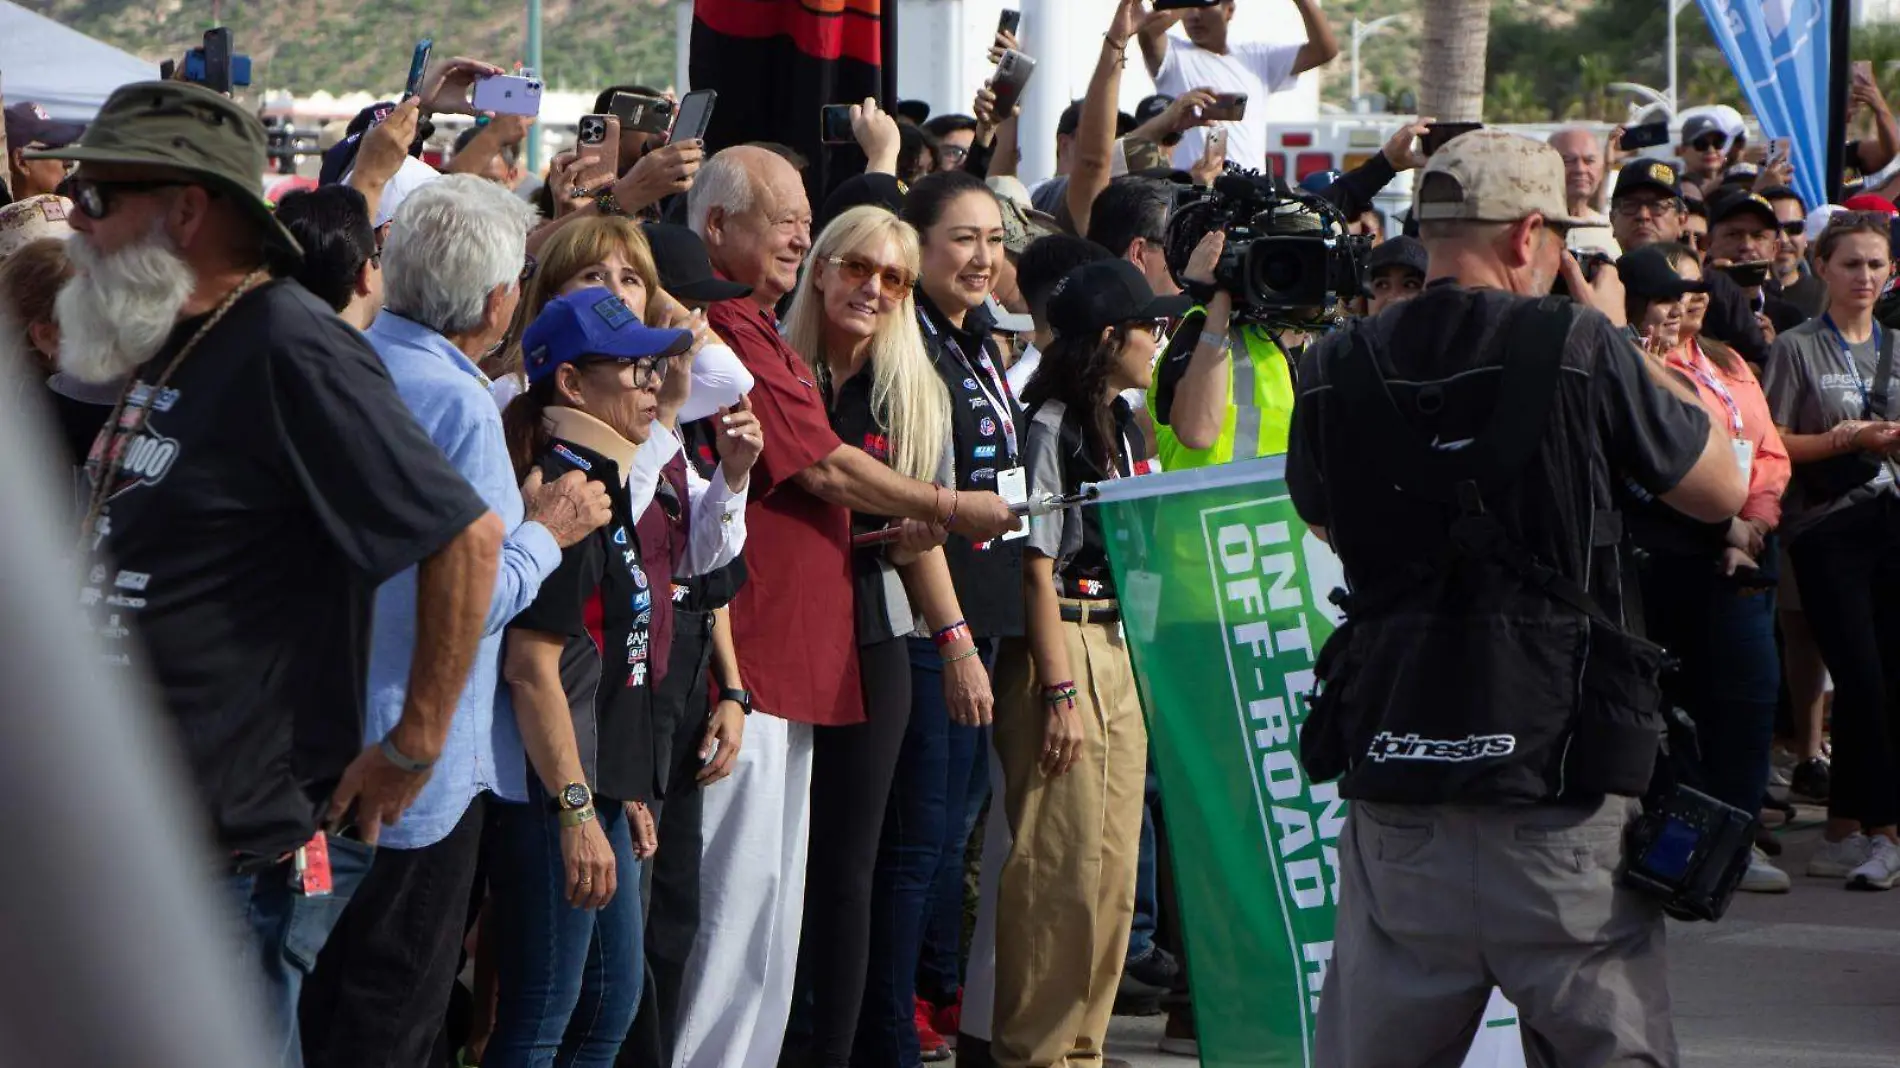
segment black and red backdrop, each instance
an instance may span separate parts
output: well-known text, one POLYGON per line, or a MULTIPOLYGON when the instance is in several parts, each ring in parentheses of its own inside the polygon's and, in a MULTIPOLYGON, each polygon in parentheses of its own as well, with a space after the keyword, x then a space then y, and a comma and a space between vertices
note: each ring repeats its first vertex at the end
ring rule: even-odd
POLYGON ((710 151, 753 141, 779 142, 797 149, 810 163, 805 180, 815 208, 836 183, 862 170, 864 159, 854 146, 826 149, 820 138, 820 109, 827 104, 856 102, 875 96, 886 109, 895 107, 896 0, 695 0, 689 72, 692 89, 714 88, 720 94, 707 136, 710 151))

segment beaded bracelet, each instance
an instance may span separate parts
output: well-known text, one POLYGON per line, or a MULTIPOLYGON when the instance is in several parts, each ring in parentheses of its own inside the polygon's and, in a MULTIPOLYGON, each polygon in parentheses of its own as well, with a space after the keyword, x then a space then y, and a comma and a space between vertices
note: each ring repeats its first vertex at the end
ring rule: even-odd
POLYGON ((956 655, 943 657, 942 663, 945 665, 953 664, 978 655, 980 650, 974 647, 956 655))

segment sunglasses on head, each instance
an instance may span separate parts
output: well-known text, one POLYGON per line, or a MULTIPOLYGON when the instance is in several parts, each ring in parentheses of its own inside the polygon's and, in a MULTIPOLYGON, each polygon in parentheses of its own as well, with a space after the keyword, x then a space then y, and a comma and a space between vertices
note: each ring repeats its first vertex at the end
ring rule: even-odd
POLYGON ((848 284, 855 286, 863 284, 874 276, 880 279, 880 291, 885 298, 895 301, 900 300, 910 292, 914 281, 909 272, 901 268, 889 266, 879 266, 856 256, 832 256, 825 261, 835 268, 848 284))

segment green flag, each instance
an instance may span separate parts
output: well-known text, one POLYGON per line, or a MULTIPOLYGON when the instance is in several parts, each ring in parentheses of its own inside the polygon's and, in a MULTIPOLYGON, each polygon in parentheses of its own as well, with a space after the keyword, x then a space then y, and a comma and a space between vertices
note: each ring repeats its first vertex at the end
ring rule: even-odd
MULTIPOLYGON (((1335 784, 1311 784, 1297 761, 1297 739, 1319 649, 1340 618, 1327 594, 1344 584, 1337 558, 1297 517, 1285 485, 1283 457, 1269 457, 1216 467, 1104 483, 1101 512, 1131 652, 1149 721, 1183 918, 1201 1061, 1211 1068, 1310 1065, 1319 995, 1331 961, 1340 835, 1346 813, 1335 784)), ((1513 1010, 1495 996, 1466 1065, 1522 1065, 1513 1010)))

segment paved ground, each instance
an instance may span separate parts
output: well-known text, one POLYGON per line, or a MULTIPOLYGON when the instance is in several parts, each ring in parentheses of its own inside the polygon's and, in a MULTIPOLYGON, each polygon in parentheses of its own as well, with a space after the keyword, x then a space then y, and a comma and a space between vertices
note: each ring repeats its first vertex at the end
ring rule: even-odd
MULTIPOLYGON (((1671 924, 1672 991, 1684 1068, 1900 1068, 1900 893, 1848 893, 1838 881, 1809 879, 1799 874, 1819 840, 1818 811, 1803 808, 1801 822, 1781 832, 1787 850, 1778 862, 1795 876, 1793 891, 1785 895, 1741 895, 1720 924, 1671 924)), ((1157 1052, 1163 1020, 1116 1018, 1110 1034, 1109 1053, 1142 1068, 1188 1068, 1192 1060, 1157 1052)))

